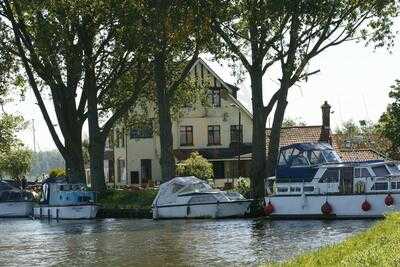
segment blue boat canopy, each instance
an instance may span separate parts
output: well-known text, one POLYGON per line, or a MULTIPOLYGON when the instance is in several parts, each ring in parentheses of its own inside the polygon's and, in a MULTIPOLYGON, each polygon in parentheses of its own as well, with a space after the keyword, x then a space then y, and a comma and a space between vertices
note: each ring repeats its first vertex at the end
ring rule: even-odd
POLYGON ((308 182, 313 179, 318 169, 319 165, 330 163, 338 163, 342 162, 338 155, 328 143, 296 143, 281 148, 276 174, 276 178, 277 182, 308 182))

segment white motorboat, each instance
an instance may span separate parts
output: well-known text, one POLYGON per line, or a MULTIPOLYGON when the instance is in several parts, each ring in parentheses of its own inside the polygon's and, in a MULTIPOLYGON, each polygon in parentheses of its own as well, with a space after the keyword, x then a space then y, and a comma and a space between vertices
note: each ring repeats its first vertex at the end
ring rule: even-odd
POLYGON ((29 192, 21 190, 20 189, 5 181, 0 181, 0 217, 4 218, 5 217, 28 217, 32 215, 33 211, 33 195, 29 192))
POLYGON ((249 211, 249 207, 252 200, 245 199, 242 195, 236 192, 227 192, 218 190, 214 190, 204 181, 192 176, 193 177, 177 177, 161 185, 158 193, 153 203, 153 219, 160 219, 185 218, 218 218, 243 217, 249 211))
POLYGON ((269 181, 274 183, 272 193, 265 198, 265 211, 267 215, 277 218, 375 218, 384 216, 387 212, 400 211, 400 172, 397 162, 380 160, 359 162, 342 162, 340 158, 330 145, 323 143, 302 143, 283 147, 281 151, 275 177, 271 177, 269 181))
POLYGON ((95 202, 95 192, 91 191, 87 191, 83 184, 76 184, 68 183, 65 178, 59 178, 55 179, 49 179, 44 182, 42 192, 42 199, 39 205, 34 207, 34 218, 61 219, 92 219, 96 217, 99 206, 95 202))

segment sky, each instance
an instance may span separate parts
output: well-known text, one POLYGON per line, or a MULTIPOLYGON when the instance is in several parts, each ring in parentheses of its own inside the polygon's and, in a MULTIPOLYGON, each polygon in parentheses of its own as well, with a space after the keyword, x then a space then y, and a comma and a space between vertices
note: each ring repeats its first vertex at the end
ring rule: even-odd
MULTIPOLYGON (((361 120, 371 120, 376 122, 385 110, 390 101, 388 94, 395 79, 400 79, 400 39, 390 53, 384 48, 375 50, 371 47, 366 47, 361 43, 349 42, 328 49, 317 57, 313 59, 309 67, 309 71, 320 70, 318 74, 309 77, 308 81, 298 84, 289 90, 288 103, 286 117, 299 119, 309 125, 322 125, 321 106, 325 100, 332 106, 331 127, 334 129, 346 121, 351 119, 357 122, 361 120)), ((43 151, 56 149, 38 106, 29 88, 24 101, 18 100, 6 105, 6 111, 22 115, 30 123, 25 131, 20 133, 20 137, 29 147, 33 149, 34 132, 36 141, 36 151, 43 151), (32 121, 34 121, 35 131, 33 131, 32 121)), ((237 79, 232 74, 232 70, 227 64, 216 62, 206 55, 205 59, 212 69, 224 80, 233 84, 237 84, 240 89, 238 93, 238 98, 251 112, 251 96, 249 79, 245 77, 244 81, 238 84, 237 79)), ((277 88, 277 71, 273 70, 264 77, 264 85, 265 103, 277 88)), ((51 115, 56 125, 53 109, 51 115)), ((267 127, 273 122, 268 120, 267 127)), ((87 135, 86 128, 83 135, 87 135)))

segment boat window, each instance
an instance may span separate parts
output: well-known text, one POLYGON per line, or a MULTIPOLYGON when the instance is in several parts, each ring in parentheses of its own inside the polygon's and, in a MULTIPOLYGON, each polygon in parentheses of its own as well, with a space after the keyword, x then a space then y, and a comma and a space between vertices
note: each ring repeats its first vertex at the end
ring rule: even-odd
POLYGON ((342 161, 340 159, 340 158, 337 153, 333 150, 322 150, 322 152, 326 161, 326 162, 330 163, 334 163, 342 161))
POLYGON ((391 189, 400 189, 400 182, 391 182, 391 189))
POLYGON ((389 174, 389 172, 385 166, 383 165, 380 166, 372 167, 372 169, 375 174, 375 176, 385 176, 389 174))
POLYGON ((319 151, 309 151, 310 153, 309 159, 310 163, 314 165, 316 164, 320 164, 324 162, 323 157, 321 151, 317 150, 319 151))
POLYGON ((298 155, 293 157, 292 166, 308 166, 309 164, 307 158, 302 154, 298 155))
POLYGON ((288 192, 288 188, 286 187, 278 187, 277 190, 277 192, 288 192))
POLYGON ((322 176, 320 180, 319 179, 319 183, 334 183, 339 181, 339 169, 330 169, 328 168, 322 176))
POLYGON ((290 192, 301 192, 301 188, 299 187, 290 187, 290 192))
POLYGON ((367 168, 362 168, 361 171, 361 177, 371 177, 371 175, 367 168))
POLYGON ((189 204, 204 203, 214 203, 216 202, 216 198, 213 195, 209 194, 210 195, 206 195, 194 196, 190 199, 189 204))
POLYGON ((314 190, 314 186, 305 186, 303 189, 304 192, 313 192, 314 190))
POLYGON ((278 165, 281 166, 288 164, 287 163, 284 157, 284 155, 285 154, 281 153, 279 159, 279 161, 278 165))
POLYGON ((388 183, 386 182, 377 182, 372 186, 371 190, 388 190, 388 183))
POLYGON ((361 176, 361 169, 359 168, 354 168, 354 178, 360 178, 361 176))
POLYGON ((184 186, 185 185, 177 184, 173 184, 172 187, 172 192, 175 193, 182 189, 184 186))
POLYGON ((395 164, 389 163, 391 164, 388 164, 386 165, 389 170, 391 174, 400 174, 400 170, 398 168, 395 164))

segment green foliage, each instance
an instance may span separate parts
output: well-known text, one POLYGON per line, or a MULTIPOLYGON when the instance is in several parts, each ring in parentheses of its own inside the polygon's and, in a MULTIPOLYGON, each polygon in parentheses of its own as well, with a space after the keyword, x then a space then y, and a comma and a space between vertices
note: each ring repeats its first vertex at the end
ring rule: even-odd
POLYGON ((61 168, 54 168, 49 171, 49 176, 50 178, 61 177, 66 176, 66 174, 65 169, 61 168))
POLYGON ((297 117, 299 118, 285 118, 282 124, 282 127, 287 127, 302 126, 306 126, 306 124, 302 119, 302 118, 297 117))
POLYGON ((158 190, 152 189, 145 189, 143 190, 134 191, 122 190, 108 190, 98 195, 98 202, 105 208, 117 208, 121 209, 136 208, 150 208, 154 199, 158 192, 158 190))
POLYGON ((235 188, 235 192, 236 191, 243 195, 244 197, 249 198, 250 198, 251 190, 250 182, 250 178, 248 178, 240 177, 237 182, 237 184, 235 188))
POLYGON ((213 173, 213 168, 211 163, 209 162, 197 152, 192 152, 189 157, 189 158, 177 164, 177 166, 176 170, 178 175, 183 176, 194 176, 200 179, 207 180, 213 178, 214 174, 213 173))
POLYGON ((63 168, 65 164, 64 160, 61 155, 57 150, 53 150, 51 151, 46 151, 34 152, 33 155, 33 159, 32 166, 30 172, 30 176, 33 177, 38 177, 44 174, 48 174, 50 170, 56 168, 63 168))
POLYGON ((8 175, 13 179, 19 181, 22 177, 28 173, 31 168, 32 160, 32 152, 29 150, 21 146, 11 148, 7 153, 0 153, 0 172, 4 174, 8 175))
POLYGON ((339 244, 325 247, 313 252, 306 254, 286 263, 275 265, 278 266, 400 266, 400 254, 397 252, 400 245, 400 213, 394 213, 387 216, 384 220, 379 222, 370 229, 362 233, 358 234, 339 244))
POLYGON ((0 118, 0 153, 7 153, 11 148, 11 147, 20 145, 20 142, 17 137, 17 133, 22 130, 26 127, 24 120, 21 116, 17 116, 4 113, 0 118))
POLYGON ((395 159, 400 159, 400 134, 399 136, 400 130, 400 80, 396 80, 394 85, 391 86, 391 90, 389 93, 389 97, 394 101, 388 105, 386 112, 384 112, 380 118, 377 128, 379 133, 380 133, 390 141, 389 155, 395 159))

